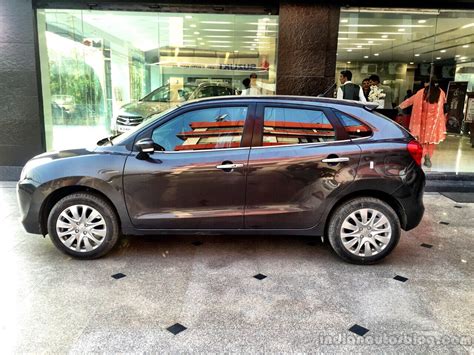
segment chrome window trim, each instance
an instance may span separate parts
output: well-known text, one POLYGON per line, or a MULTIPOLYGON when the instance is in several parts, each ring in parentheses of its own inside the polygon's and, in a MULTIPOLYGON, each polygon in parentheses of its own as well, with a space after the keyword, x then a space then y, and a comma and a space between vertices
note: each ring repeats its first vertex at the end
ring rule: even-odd
POLYGON ((349 142, 353 141, 350 139, 346 139, 348 140, 338 140, 323 142, 302 143, 290 144, 280 145, 260 146, 250 147, 253 149, 272 148, 280 147, 299 146, 308 146, 323 145, 339 143, 344 142, 349 142))
POLYGON ((237 150, 249 149, 252 147, 235 147, 233 148, 219 148, 209 149, 195 150, 175 151, 155 151, 154 153, 172 154, 183 153, 202 152, 216 151, 220 151, 237 150))

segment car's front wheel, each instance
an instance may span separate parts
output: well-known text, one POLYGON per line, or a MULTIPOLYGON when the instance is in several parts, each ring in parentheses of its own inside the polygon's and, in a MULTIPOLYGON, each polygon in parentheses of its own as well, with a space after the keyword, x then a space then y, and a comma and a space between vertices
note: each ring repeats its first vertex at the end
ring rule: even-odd
POLYGON ((50 212, 48 220, 48 232, 51 239, 55 246, 65 253, 81 259, 90 259, 97 258, 102 256, 112 249, 117 242, 119 235, 119 226, 118 219, 113 209, 108 202, 96 195, 88 193, 74 193, 63 198, 56 203, 50 212))
POLYGON ((378 262, 390 253, 398 243, 400 236, 400 221, 395 211, 387 204, 379 199, 368 197, 361 197, 349 201, 338 207, 332 215, 328 230, 328 239, 334 251, 343 259, 349 262, 359 264, 370 264, 378 262))

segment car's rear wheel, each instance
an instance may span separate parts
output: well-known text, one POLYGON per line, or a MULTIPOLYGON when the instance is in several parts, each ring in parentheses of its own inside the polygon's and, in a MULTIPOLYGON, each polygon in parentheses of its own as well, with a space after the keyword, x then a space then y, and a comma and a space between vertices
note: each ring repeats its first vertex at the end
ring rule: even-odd
POLYGON ((368 197, 361 197, 349 201, 338 207, 332 215, 328 229, 328 239, 334 251, 343 259, 349 262, 359 264, 370 264, 378 262, 390 253, 398 243, 400 236, 400 221, 395 211, 387 204, 379 199, 368 197))
POLYGON ((56 203, 50 212, 48 220, 48 229, 49 235, 55 246, 63 252, 77 258, 86 259, 92 259, 102 256, 112 249, 117 242, 119 235, 119 226, 118 219, 113 209, 108 202, 96 195, 88 193, 74 193, 63 198, 56 203))

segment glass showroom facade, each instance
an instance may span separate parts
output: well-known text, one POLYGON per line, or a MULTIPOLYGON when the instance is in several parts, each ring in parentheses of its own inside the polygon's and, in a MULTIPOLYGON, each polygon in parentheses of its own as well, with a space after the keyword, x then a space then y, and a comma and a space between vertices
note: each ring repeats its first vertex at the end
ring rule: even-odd
MULTIPOLYGON (((224 14, 38 9, 37 16, 46 148, 50 150, 93 145, 99 138, 118 132, 122 121, 134 121, 135 117, 143 118, 193 98, 246 93, 244 79, 249 79, 252 73, 258 78, 250 80, 250 92, 254 94, 271 95, 276 93, 279 16, 224 14)), ((401 116, 395 108, 410 95, 407 91, 418 92, 427 77, 436 76, 440 88, 448 94, 447 136, 436 148, 429 171, 465 173, 474 172, 474 150, 471 145, 471 119, 474 113, 474 105, 468 105, 474 89, 474 11, 362 8, 342 8, 340 14, 338 44, 335 80, 339 83, 339 73, 343 70, 351 70, 353 83, 360 84, 372 74, 379 75, 381 84, 390 89, 390 105, 381 112, 394 119, 401 116)), ((405 110, 403 114, 409 117, 411 111, 405 110)))
MULTIPOLYGON (((437 9, 426 10, 349 8, 341 10, 339 29, 336 74, 337 79, 341 70, 350 70, 353 75, 352 82, 360 85, 373 74, 378 75, 382 84, 390 89, 390 104, 383 113, 395 119, 400 116, 397 110, 391 111, 387 108, 394 108, 412 94, 423 88, 423 83, 430 75, 436 77, 439 87, 448 95, 447 122, 446 126, 447 134, 445 139, 437 145, 431 160, 432 168, 423 167, 429 171, 437 171, 463 173, 474 172, 474 149, 471 144, 473 111, 472 96, 474 89, 474 11, 457 11, 437 9)), ((410 109, 401 114, 410 118, 410 109)))
POLYGON ((99 139, 114 132, 123 120, 132 120, 136 117, 146 117, 153 113, 162 111, 188 99, 221 95, 240 94, 245 88, 241 81, 256 73, 256 79, 251 80, 252 91, 259 94, 276 94, 276 61, 278 29, 278 16, 207 14, 65 10, 54 10, 44 9, 37 12, 41 67, 44 114, 47 150, 63 149, 93 144, 99 139))

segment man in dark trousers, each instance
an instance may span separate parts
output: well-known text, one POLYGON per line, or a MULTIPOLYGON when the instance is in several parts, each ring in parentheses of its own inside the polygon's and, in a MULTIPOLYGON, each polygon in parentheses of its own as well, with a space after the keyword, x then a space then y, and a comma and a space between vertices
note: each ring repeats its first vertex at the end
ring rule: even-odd
POLYGON ((341 85, 337 91, 337 99, 345 99, 359 101, 363 102, 367 102, 363 90, 360 86, 355 84, 351 82, 352 76, 351 71, 347 70, 343 70, 340 73, 339 81, 340 79, 341 85))

